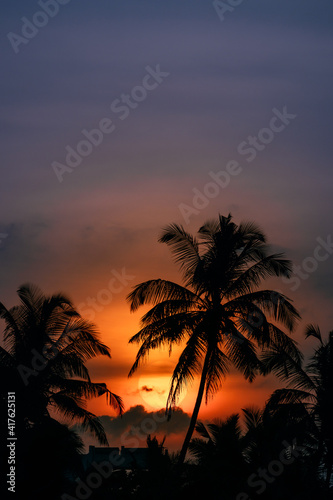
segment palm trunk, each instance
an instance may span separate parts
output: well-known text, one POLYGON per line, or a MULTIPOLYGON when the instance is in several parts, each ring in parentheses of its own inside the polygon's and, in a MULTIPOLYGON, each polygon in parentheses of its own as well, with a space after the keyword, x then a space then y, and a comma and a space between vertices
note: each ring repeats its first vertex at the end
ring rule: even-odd
POLYGON ((201 377, 199 388, 196 400, 189 427, 181 450, 178 462, 178 466, 182 465, 185 459, 189 444, 191 440, 195 427, 196 423, 204 392, 207 374, 208 370, 209 360, 211 352, 209 349, 206 354, 202 372, 201 377))

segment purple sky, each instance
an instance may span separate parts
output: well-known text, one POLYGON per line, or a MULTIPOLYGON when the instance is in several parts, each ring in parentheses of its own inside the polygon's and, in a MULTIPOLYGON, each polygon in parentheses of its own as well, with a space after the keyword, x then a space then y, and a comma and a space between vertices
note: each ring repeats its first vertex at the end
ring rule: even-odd
POLYGON ((319 238, 325 241, 333 235, 332 220, 332 49, 333 4, 329 1, 245 0, 221 21, 211 1, 105 1, 70 0, 30 39, 18 42, 27 19, 43 22, 38 1, 1 1, 2 95, 2 169, 0 227, 0 297, 7 306, 15 305, 17 286, 30 280, 49 293, 63 290, 85 309, 88 297, 97 297, 113 275, 123 269, 133 278, 93 317, 113 350, 118 372, 123 377, 133 361, 134 350, 124 358, 128 338, 136 331, 140 315, 130 317, 124 297, 137 282, 154 277, 180 278, 167 250, 156 242, 162 226, 175 221, 194 233, 206 219, 231 212, 236 220, 254 219, 265 231, 274 248, 285 252, 301 269, 300 285, 277 284, 292 298, 304 317, 296 338, 301 338, 305 322, 319 323, 324 333, 333 328, 332 299, 333 256, 321 249, 320 260, 313 261, 319 238), (81 131, 96 129, 104 118, 112 120, 114 129, 70 172, 69 164, 60 183, 51 165, 55 162, 66 164, 66 146, 76 149, 79 142, 86 139, 81 131), (206 187, 214 174, 225 171, 230 160, 238 163, 238 171, 225 186, 206 187), (139 98, 131 98, 126 117, 116 109, 118 100, 131 93, 139 98), (216 190, 213 197, 193 207, 193 196, 206 190, 216 190), (271 122, 284 108, 295 117, 271 122), (194 207, 188 224, 179 208, 194 207), (164 77, 146 77, 159 66, 164 77), (134 89, 149 81, 150 90, 134 89), (244 152, 255 141, 254 153, 244 152), (123 325, 119 339, 119 324, 123 325))

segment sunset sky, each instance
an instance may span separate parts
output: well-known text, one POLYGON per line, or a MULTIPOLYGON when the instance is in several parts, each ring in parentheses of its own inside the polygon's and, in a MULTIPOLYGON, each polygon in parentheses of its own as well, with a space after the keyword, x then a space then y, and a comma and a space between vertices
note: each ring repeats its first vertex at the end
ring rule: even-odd
MULTIPOLYGON (((44 1, 3 0, 1 5, 2 93, 2 170, 0 226, 0 300, 9 307, 17 303, 16 289, 26 281, 39 285, 47 294, 62 291, 70 296, 82 315, 96 323, 113 359, 97 359, 90 364, 93 380, 107 382, 111 390, 123 397, 128 415, 121 425, 105 402, 97 400, 88 407, 98 414, 111 416, 107 422, 112 443, 131 425, 165 405, 169 380, 179 349, 169 359, 167 350, 152 354, 149 363, 130 379, 126 378, 138 348, 127 341, 138 329, 143 310, 131 315, 125 298, 135 284, 151 278, 181 279, 167 247, 156 242, 163 227, 175 221, 194 234, 207 219, 231 212, 235 221, 254 220, 263 228, 273 249, 285 252, 299 268, 291 283, 275 281, 270 284, 293 299, 303 318, 295 334, 307 354, 311 352, 312 341, 303 342, 304 324, 317 322, 325 333, 333 329, 332 288, 333 261, 332 194, 333 49, 332 38, 333 5, 331 1, 245 0, 222 15, 210 0, 165 1, 71 0, 60 7, 52 17, 36 15, 44 1), (33 30, 28 23, 34 19, 43 26, 33 30), (92 130, 102 126, 108 131, 90 134, 92 130), (95 144, 78 144, 89 136, 95 144)), ((200 413, 202 420, 223 417, 248 405, 261 405, 278 383, 274 377, 260 378, 252 385, 233 373, 220 393, 200 413)), ((181 408, 166 430, 171 448, 186 428, 195 397, 196 385, 178 402, 181 408)))

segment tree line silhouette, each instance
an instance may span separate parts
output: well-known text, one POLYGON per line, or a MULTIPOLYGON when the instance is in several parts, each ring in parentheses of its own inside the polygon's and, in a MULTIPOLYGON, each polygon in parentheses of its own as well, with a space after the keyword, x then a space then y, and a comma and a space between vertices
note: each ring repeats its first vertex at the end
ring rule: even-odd
MULTIPOLYGON (((248 500, 253 498, 270 499, 332 499, 331 481, 333 462, 333 331, 325 341, 317 325, 308 325, 304 336, 317 339, 318 345, 307 364, 295 340, 291 338, 300 317, 290 298, 279 292, 263 287, 268 278, 291 277, 293 264, 280 253, 272 253, 261 229, 252 222, 234 223, 230 215, 206 222, 194 237, 177 224, 170 225, 163 230, 159 241, 169 246, 182 275, 183 285, 159 278, 139 283, 128 296, 131 312, 149 303, 152 307, 141 319, 140 331, 129 339, 140 346, 129 376, 133 374, 147 358, 151 350, 167 345, 171 351, 176 344, 184 346, 172 375, 166 409, 170 419, 184 385, 199 377, 199 387, 189 426, 180 452, 172 456, 163 454, 163 445, 153 435, 146 438, 150 459, 146 470, 116 471, 88 496, 95 499, 118 498, 156 499, 161 498, 200 498, 248 500), (245 408, 238 414, 206 424, 197 421, 203 398, 206 402, 220 389, 231 368, 236 369, 251 383, 257 376, 273 373, 286 383, 286 387, 273 392, 263 409, 245 408)), ((122 398, 110 391, 104 383, 92 382, 86 364, 92 358, 101 355, 110 357, 110 349, 100 341, 96 327, 79 315, 70 299, 62 294, 45 296, 38 287, 29 284, 19 287, 20 305, 8 309, 0 302, 0 314, 4 321, 3 344, 0 348, 1 412, 1 471, 8 470, 6 442, 8 391, 16 394, 17 486, 18 498, 72 498, 78 476, 84 478, 81 458, 83 440, 69 425, 77 423, 94 434, 102 445, 108 445, 106 434, 98 418, 86 409, 86 400, 104 395, 111 406, 121 415, 124 408, 122 398)), ((2 479, 2 491, 7 492, 6 480, 2 479)))

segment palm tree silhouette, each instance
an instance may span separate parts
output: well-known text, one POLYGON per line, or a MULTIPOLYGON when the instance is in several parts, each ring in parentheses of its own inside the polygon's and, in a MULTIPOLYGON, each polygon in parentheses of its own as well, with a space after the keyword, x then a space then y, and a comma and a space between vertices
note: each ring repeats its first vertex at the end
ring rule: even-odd
POLYGON ((192 438, 189 447, 189 453, 197 460, 189 481, 192 491, 199 492, 198 498, 204 495, 216 499, 221 498, 221 491, 226 499, 244 498, 287 499, 304 499, 321 498, 321 485, 312 466, 313 454, 309 453, 312 443, 309 437, 309 417, 303 408, 291 408, 287 405, 271 411, 266 408, 262 410, 252 407, 242 409, 242 427, 239 422, 239 415, 235 414, 223 420, 217 420, 207 424, 200 422, 196 424, 197 437, 192 438), (263 485, 253 480, 258 479, 258 472, 269 469, 269 465, 279 462, 281 457, 291 452, 285 446, 297 444, 297 459, 292 460, 275 475, 271 474, 262 491, 255 491, 263 485))
POLYGON ((0 301, 0 316, 5 320, 4 347, 0 347, 0 371, 2 383, 2 396, 7 398, 7 391, 15 391, 21 418, 18 423, 23 428, 39 424, 52 414, 57 414, 81 424, 84 429, 88 429, 95 434, 101 444, 108 444, 105 432, 97 417, 85 408, 86 399, 106 395, 108 403, 120 413, 124 410, 121 398, 109 390, 104 383, 96 383, 91 381, 88 370, 84 363, 99 355, 111 356, 109 348, 100 341, 95 327, 80 316, 69 299, 61 293, 46 297, 37 286, 27 284, 18 288, 18 295, 21 301, 20 305, 7 309, 0 301))
POLYGON ((279 389, 272 394, 267 404, 267 408, 272 411, 287 405, 303 407, 309 416, 313 424, 311 433, 317 440, 318 469, 321 462, 325 475, 326 488, 329 488, 331 480, 333 467, 333 431, 332 427, 333 417, 333 331, 329 332, 328 340, 324 342, 320 329, 317 325, 309 324, 305 329, 305 338, 314 337, 319 343, 319 347, 314 352, 309 361, 305 366, 303 359, 296 358, 290 353, 286 353, 277 346, 272 345, 262 358, 267 370, 275 372, 279 378, 288 381, 287 388, 279 389))
POLYGON ((229 213, 228 217, 219 216, 217 220, 205 223, 199 230, 198 239, 186 232, 182 226, 173 224, 165 228, 159 241, 168 244, 182 272, 185 286, 161 279, 150 280, 137 285, 128 297, 132 311, 136 311, 141 305, 152 303, 153 307, 141 319, 141 330, 129 340, 141 344, 134 363, 129 373, 130 377, 152 349, 168 344, 171 352, 172 345, 187 342, 173 373, 166 411, 171 412, 184 385, 200 373, 201 377, 197 396, 189 427, 179 458, 179 463, 183 463, 193 433, 204 393, 206 401, 219 389, 232 364, 251 382, 261 370, 261 363, 257 355, 256 347, 263 348, 269 346, 272 340, 293 353, 296 349, 294 341, 267 318, 266 313, 283 324, 289 331, 293 330, 299 315, 286 296, 278 292, 258 289, 264 279, 273 276, 290 276, 291 262, 283 258, 283 254, 269 254, 264 233, 253 223, 242 223, 237 226, 229 213))
POLYGON ((297 447, 296 457, 275 477, 273 482, 266 485, 268 498, 281 498, 282 493, 284 498, 313 498, 314 495, 308 497, 309 493, 317 493, 320 487, 313 466, 314 455, 313 451, 312 422, 303 406, 286 404, 273 408, 268 404, 263 410, 252 408, 243 409, 245 433, 243 437, 244 455, 253 473, 277 460, 280 461, 281 457, 289 456, 291 448, 297 447))
POLYGON ((209 497, 219 498, 222 490, 226 498, 236 498, 237 494, 242 490, 242 483, 247 477, 248 468, 243 453, 244 448, 238 414, 234 414, 223 420, 217 419, 211 423, 205 424, 201 422, 197 423, 195 429, 199 437, 192 438, 189 447, 190 454, 196 459, 197 467, 195 471, 195 478, 194 483, 197 489, 202 484, 203 494, 209 490, 209 497))

